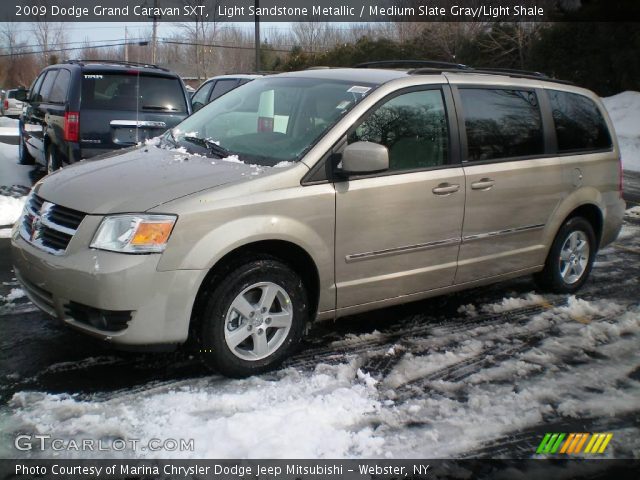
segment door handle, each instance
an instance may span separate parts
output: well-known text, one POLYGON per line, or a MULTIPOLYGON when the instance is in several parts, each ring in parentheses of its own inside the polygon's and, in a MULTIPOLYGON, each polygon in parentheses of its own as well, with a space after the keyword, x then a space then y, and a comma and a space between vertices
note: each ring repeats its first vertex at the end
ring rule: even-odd
POLYGON ((442 183, 432 189, 432 192, 437 195, 449 195, 458 191, 459 191, 460 185, 456 184, 442 183))
POLYGON ((495 182, 493 179, 487 178, 483 178, 479 181, 475 182, 471 184, 471 188, 474 190, 488 190, 492 188, 495 182))

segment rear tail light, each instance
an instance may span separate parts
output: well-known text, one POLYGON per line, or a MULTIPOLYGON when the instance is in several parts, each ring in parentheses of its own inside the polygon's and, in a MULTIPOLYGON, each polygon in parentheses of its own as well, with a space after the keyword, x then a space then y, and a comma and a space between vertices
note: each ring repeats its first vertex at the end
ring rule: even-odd
POLYGON ((79 142, 79 112, 65 112, 64 121, 64 140, 72 142, 79 142))
POLYGON ((7 99, 5 99, 4 102, 4 107, 5 111, 7 109, 9 109, 9 103, 7 99))

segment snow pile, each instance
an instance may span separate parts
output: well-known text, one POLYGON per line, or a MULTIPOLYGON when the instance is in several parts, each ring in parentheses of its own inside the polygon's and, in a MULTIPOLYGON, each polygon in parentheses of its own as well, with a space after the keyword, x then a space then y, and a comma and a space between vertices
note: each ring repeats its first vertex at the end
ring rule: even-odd
POLYGON ((608 111, 615 128, 618 138, 621 151, 623 166, 625 170, 640 171, 640 92, 629 91, 610 97, 602 99, 608 111))
POLYGON ((24 298, 26 295, 25 293, 22 289, 18 288, 12 288, 9 293, 5 296, 0 295, 0 302, 5 302, 9 303, 14 301, 18 299, 24 298))
MULTIPOLYGON (((303 375, 291 368, 275 373, 277 378, 259 377, 236 381, 215 377, 187 382, 169 389, 148 394, 126 395, 100 401, 83 401, 68 395, 58 395, 30 392, 16 393, 9 404, 18 411, 13 425, 2 425, 2 431, 55 432, 56 436, 68 439, 101 438, 106 442, 114 438, 141 438, 143 443, 154 438, 194 438, 195 452, 171 452, 172 456, 191 456, 197 458, 312 458, 371 457, 381 455, 382 438, 375 438, 368 418, 381 407, 376 397, 375 381, 351 364, 333 366, 320 365, 311 375, 303 375)), ((154 452, 159 457, 166 456, 166 452, 154 452)), ((123 453, 113 452, 114 457, 123 453)))
POLYGON ((19 124, 18 119, 11 118, 2 116, 0 119, 0 136, 16 136, 19 134, 18 129, 19 124))
POLYGON ((503 298, 501 302, 492 304, 483 305, 481 309, 483 313, 500 313, 515 309, 544 304, 545 300, 542 296, 532 293, 527 293, 524 298, 512 298, 514 297, 503 298))
POLYGON ((17 220, 21 214, 24 207, 26 197, 16 198, 8 196, 0 196, 0 226, 13 225, 17 220))

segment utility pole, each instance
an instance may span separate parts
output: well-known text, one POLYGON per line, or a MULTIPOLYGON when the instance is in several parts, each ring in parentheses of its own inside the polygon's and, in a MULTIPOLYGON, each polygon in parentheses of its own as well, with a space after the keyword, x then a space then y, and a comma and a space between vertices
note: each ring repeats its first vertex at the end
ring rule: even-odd
POLYGON ((255 0, 255 35, 255 69, 257 74, 260 70, 261 66, 260 65, 260 28, 258 11, 259 7, 259 0, 255 0))
POLYGON ((158 10, 158 0, 154 0, 154 10, 154 15, 148 17, 153 19, 152 35, 152 59, 151 63, 156 65, 157 61, 157 33, 158 19, 162 17, 155 14, 158 10))
POLYGON ((125 25, 125 32, 124 37, 125 41, 124 50, 124 61, 127 62, 128 60, 128 39, 127 28, 125 25))

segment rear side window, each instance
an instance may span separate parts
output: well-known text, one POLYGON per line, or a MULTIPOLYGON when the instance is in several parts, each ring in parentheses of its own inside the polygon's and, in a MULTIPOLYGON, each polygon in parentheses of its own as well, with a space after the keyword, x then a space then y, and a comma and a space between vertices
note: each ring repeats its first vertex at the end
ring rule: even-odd
POLYGON ((536 92, 524 90, 468 88, 459 90, 463 108, 468 150, 467 160, 472 161, 483 161, 536 155, 544 153, 544 141, 542 121, 536 92))
POLYGON ((448 128, 443 97, 440 89, 412 92, 396 96, 379 107, 360 124, 348 137, 348 144, 358 141, 365 141, 377 143, 386 146, 389 152, 389 170, 396 171, 420 169, 441 166, 447 163, 448 155, 448 128))
POLYGON ((66 101, 66 97, 70 81, 70 72, 67 70, 61 69, 52 87, 49 97, 49 101, 53 103, 63 103, 66 101))
POLYGON ((612 140, 604 118, 595 103, 590 99, 581 95, 562 91, 548 90, 551 105, 557 138, 559 152, 586 151, 609 149, 612 147, 612 140))
POLYGON ((57 75, 59 70, 51 70, 48 71, 40 89, 39 95, 42 102, 47 102, 50 100, 50 94, 57 75))
POLYGON ((84 71, 82 82, 82 108, 103 110, 148 111, 181 113, 186 112, 187 108, 181 84, 178 78, 145 75, 97 72, 93 73, 84 71))
POLYGON ((237 83, 237 79, 226 79, 222 80, 218 80, 215 84, 212 90, 209 101, 212 101, 226 93, 236 87, 237 83))

